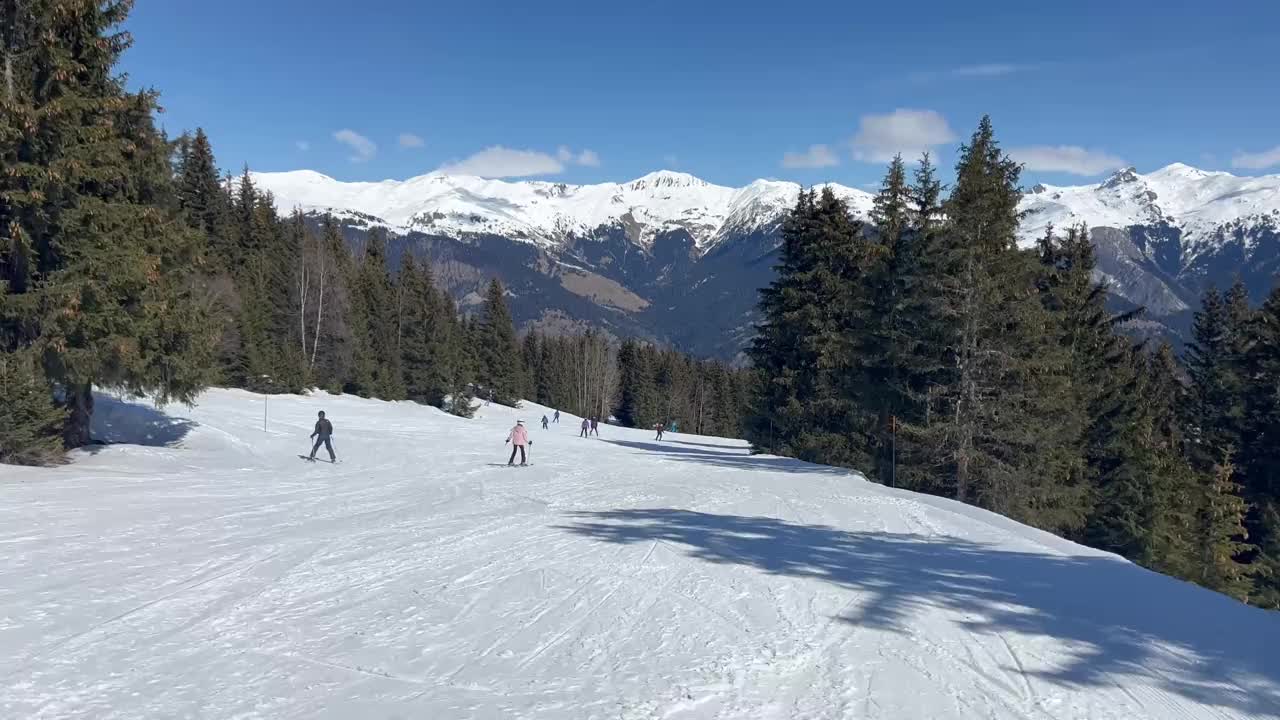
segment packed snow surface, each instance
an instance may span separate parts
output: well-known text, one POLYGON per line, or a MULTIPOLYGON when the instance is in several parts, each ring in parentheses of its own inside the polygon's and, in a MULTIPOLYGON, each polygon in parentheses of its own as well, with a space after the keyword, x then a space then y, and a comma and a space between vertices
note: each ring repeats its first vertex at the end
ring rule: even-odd
POLYGON ((649 433, 602 426, 600 439, 578 439, 576 417, 541 431, 542 408, 483 408, 476 420, 455 419, 425 407, 325 395, 269 398, 238 391, 211 391, 191 410, 100 398, 96 434, 117 441, 57 469, 0 468, 0 718, 556 718, 1183 719, 1280 717, 1280 617, 960 504, 882 487, 845 472, 747 452, 741 442, 670 433, 660 444, 649 433), (339 465, 303 462, 316 410, 333 420, 339 465), (509 470, 503 440, 517 417, 531 426, 533 466, 509 470))

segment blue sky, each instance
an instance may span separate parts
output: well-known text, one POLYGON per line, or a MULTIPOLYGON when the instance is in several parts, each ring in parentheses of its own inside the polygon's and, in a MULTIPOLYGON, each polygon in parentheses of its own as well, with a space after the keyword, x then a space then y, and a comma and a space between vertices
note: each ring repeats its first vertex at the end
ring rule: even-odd
POLYGON ((664 166, 736 186, 759 177, 863 186, 880 179, 888 153, 928 148, 949 168, 958 142, 989 112, 1003 145, 1026 163, 1025 183, 1082 184, 1125 164, 1146 172, 1176 161, 1245 174, 1280 171, 1280 54, 1276 54, 1280 1, 1263 0, 1206 4, 1120 0, 1053 3, 917 1, 907 3, 702 1, 632 3, 344 0, 140 0, 127 25, 136 40, 123 62, 132 86, 160 89, 169 132, 204 126, 224 168, 272 171, 308 168, 345 180, 404 178, 444 167, 491 176, 589 182, 630 179, 664 166))

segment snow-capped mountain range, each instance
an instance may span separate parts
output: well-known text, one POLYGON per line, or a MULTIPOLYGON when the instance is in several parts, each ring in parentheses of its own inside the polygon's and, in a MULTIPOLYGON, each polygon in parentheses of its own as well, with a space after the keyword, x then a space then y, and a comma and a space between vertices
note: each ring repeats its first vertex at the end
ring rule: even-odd
POLYGON ((1178 162, 1143 176, 1130 167, 1116 173, 1100 184, 1062 187, 1036 185, 1023 199, 1022 208, 1027 214, 1022 227, 1023 237, 1036 237, 1050 222, 1059 227, 1085 222, 1091 227, 1125 228, 1132 226, 1167 224, 1181 229, 1184 239, 1189 240, 1193 251, 1202 250, 1220 240, 1218 232, 1242 222, 1276 222, 1280 217, 1280 175, 1256 177, 1239 177, 1226 172, 1208 172, 1178 162))
MULTIPOLYGON (((715 185, 685 173, 662 170, 628 182, 579 185, 539 181, 512 182, 435 172, 402 181, 342 182, 309 170, 253 174, 254 183, 272 192, 282 213, 294 208, 343 216, 360 216, 396 231, 460 237, 471 235, 499 236, 550 246, 560 245, 570 236, 585 236, 604 226, 625 226, 633 243, 650 248, 657 233, 678 229, 687 231, 700 251, 706 251, 733 234, 748 233, 773 223, 794 204, 800 188, 796 183, 760 179, 740 189, 715 185)), ((831 183, 831 189, 861 215, 870 210, 871 194, 831 183)))
MULTIPOLYGON (((756 289, 769 282, 779 224, 802 188, 796 183, 762 179, 740 188, 719 186, 682 172, 658 171, 628 182, 579 185, 540 181, 507 181, 434 173, 402 181, 343 182, 309 170, 253 174, 255 184, 272 193, 280 212, 332 213, 346 221, 350 234, 378 224, 394 232, 407 248, 453 268, 445 280, 459 297, 465 297, 484 276, 499 275, 517 292, 536 298, 522 320, 533 322, 553 313, 672 341, 695 351, 731 356, 750 333, 756 289)), ((1033 187, 1023 196, 1020 243, 1031 246, 1050 224, 1059 229, 1087 223, 1098 251, 1099 276, 1107 280, 1118 303, 1143 307, 1176 332, 1206 286, 1224 286, 1242 276, 1256 300, 1270 290, 1280 266, 1280 175, 1241 177, 1176 163, 1144 175, 1129 167, 1094 185, 1033 187)), ((858 189, 829 184, 861 219, 869 215, 874 195, 858 189)))

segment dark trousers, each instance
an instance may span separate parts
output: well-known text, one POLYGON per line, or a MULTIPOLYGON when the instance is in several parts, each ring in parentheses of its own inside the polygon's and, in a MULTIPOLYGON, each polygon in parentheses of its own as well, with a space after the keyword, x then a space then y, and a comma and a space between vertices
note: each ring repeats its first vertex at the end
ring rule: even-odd
POLYGON ((316 441, 311 452, 310 457, 314 459, 320 447, 323 445, 328 452, 331 461, 336 461, 336 457, 331 444, 329 436, 319 436, 316 441))
POLYGON ((527 461, 525 446, 521 445, 514 445, 512 451, 508 465, 514 464, 515 458, 518 450, 521 458, 521 464, 525 464, 527 461))

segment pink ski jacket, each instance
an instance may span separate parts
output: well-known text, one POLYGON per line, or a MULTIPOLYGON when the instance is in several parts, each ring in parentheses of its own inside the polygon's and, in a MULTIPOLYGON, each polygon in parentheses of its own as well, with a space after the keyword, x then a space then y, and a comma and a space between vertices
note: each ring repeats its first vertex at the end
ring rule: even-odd
POLYGON ((507 440, 517 446, 526 446, 528 443, 528 436, 526 428, 522 425, 516 425, 511 431, 507 440))

